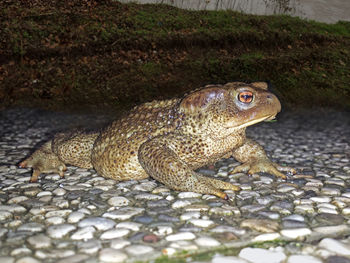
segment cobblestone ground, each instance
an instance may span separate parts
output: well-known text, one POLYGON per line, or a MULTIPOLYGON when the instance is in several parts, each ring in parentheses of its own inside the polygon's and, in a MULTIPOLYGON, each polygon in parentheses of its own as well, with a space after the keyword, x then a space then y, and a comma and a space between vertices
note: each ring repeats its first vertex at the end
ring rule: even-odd
POLYGON ((277 123, 264 123, 248 129, 248 135, 262 144, 275 162, 297 168, 298 173, 286 181, 264 174, 249 176, 245 174, 232 174, 232 170, 238 163, 232 159, 223 160, 212 167, 201 168, 201 173, 239 184, 243 190, 238 193, 228 192, 231 200, 225 201, 210 195, 172 191, 152 180, 118 182, 100 177, 95 171, 69 167, 66 178, 62 179, 56 174, 42 176, 38 183, 29 184, 30 170, 17 168, 16 164, 29 154, 35 146, 50 138, 56 131, 90 123, 104 123, 105 117, 69 115, 33 110, 15 109, 0 112, 0 262, 30 263, 35 262, 128 262, 153 260, 163 255, 183 257, 184 253, 176 254, 184 250, 189 252, 184 262, 232 263, 237 262, 307 262, 350 263, 350 113, 331 113, 323 112, 282 114, 277 123), (208 258, 200 259, 194 255, 205 251, 212 251, 208 258), (257 242, 263 245, 252 246, 257 242))

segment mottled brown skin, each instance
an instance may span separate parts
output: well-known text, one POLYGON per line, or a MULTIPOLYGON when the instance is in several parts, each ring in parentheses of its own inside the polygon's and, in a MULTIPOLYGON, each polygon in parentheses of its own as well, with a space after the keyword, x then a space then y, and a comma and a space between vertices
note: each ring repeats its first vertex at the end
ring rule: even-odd
POLYGON ((86 168, 94 168, 101 176, 117 180, 142 179, 150 176, 172 189, 182 191, 191 191, 207 194, 212 194, 226 199, 227 195, 220 190, 240 190, 235 185, 197 174, 194 170, 203 166, 231 156, 243 164, 235 168, 234 172, 247 172, 251 174, 261 172, 266 172, 282 178, 287 178, 280 170, 295 173, 294 169, 282 167, 270 161, 262 147, 255 142, 245 137, 245 131, 246 127, 261 121, 273 119, 280 110, 281 106, 276 96, 267 90, 267 83, 257 82, 249 84, 238 82, 232 82, 225 85, 209 85, 193 92, 183 98, 161 101, 155 101, 135 107, 127 116, 113 122, 101 132, 88 134, 81 132, 59 134, 23 162, 34 169, 31 181, 36 181, 39 173, 56 172, 63 174, 64 163, 86 168), (41 154, 44 150, 50 152, 45 155, 41 154))

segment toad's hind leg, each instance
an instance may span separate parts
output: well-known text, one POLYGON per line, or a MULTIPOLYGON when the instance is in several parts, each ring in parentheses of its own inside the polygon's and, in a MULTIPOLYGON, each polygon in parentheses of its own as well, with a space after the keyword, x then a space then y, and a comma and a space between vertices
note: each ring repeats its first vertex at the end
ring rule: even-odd
POLYGON ((206 194, 212 194, 224 199, 227 199, 227 195, 219 189, 227 190, 228 189, 238 191, 240 188, 234 185, 216 179, 205 177, 191 170, 186 163, 182 162, 176 155, 174 152, 164 145, 160 145, 155 141, 150 141, 145 143, 140 147, 139 154, 139 160, 142 166, 150 176, 172 189, 182 191, 191 191, 206 194))

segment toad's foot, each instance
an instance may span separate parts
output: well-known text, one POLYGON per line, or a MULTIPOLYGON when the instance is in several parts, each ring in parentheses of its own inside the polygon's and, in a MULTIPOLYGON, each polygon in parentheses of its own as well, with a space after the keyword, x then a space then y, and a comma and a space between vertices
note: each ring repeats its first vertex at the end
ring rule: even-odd
POLYGON ((250 161, 242 164, 236 167, 233 171, 233 173, 244 172, 248 172, 248 174, 255 174, 261 172, 263 172, 271 174, 275 176, 280 177, 283 179, 287 178, 285 174, 284 174, 279 171, 289 172, 287 173, 295 174, 296 170, 292 168, 288 167, 284 167, 277 164, 267 159, 258 159, 256 160, 250 161))

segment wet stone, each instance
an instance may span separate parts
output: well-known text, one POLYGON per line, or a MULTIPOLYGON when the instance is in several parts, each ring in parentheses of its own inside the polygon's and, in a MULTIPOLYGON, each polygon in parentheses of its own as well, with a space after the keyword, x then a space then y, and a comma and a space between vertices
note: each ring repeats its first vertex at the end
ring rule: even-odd
POLYGON ((21 231, 38 232, 40 232, 44 230, 45 226, 41 224, 37 223, 27 223, 22 225, 16 230, 21 231))
POLYGON ((132 217, 141 213, 145 210, 144 208, 128 207, 123 207, 123 208, 103 214, 103 217, 112 218, 110 219, 126 220, 131 218, 132 217))
POLYGON ((151 253, 155 250, 152 247, 143 245, 132 245, 125 248, 125 249, 128 254, 132 256, 138 256, 150 253, 151 253))
POLYGON ((247 219, 243 221, 242 221, 240 226, 243 228, 249 228, 256 231, 268 233, 277 231, 279 229, 279 225, 276 221, 261 219, 247 219))
POLYGON ((142 224, 148 224, 152 222, 153 220, 153 218, 149 216, 136 216, 134 219, 134 221, 142 224))
POLYGON ((51 246, 51 239, 45 235, 43 234, 37 234, 39 235, 32 236, 27 239, 28 243, 33 247, 37 249, 47 248, 51 246))

